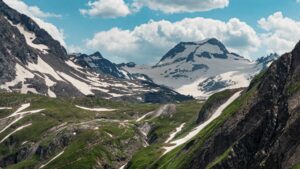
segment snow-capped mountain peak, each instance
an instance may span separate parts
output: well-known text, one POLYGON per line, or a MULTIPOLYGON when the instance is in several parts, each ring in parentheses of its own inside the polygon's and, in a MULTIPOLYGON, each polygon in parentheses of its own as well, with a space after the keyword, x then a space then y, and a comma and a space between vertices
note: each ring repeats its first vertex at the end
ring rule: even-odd
POLYGON ((215 38, 211 38, 198 42, 182 42, 178 44, 163 56, 159 63, 154 66, 136 66, 134 67, 124 66, 124 69, 133 74, 135 73, 144 74, 156 83, 167 86, 182 94, 191 95, 197 98, 206 98, 212 94, 230 88, 238 88, 247 86, 255 74, 259 73, 263 69, 268 66, 265 64, 270 64, 274 59, 270 57, 261 59, 261 62, 253 62, 243 57, 229 51, 224 44, 215 38))
POLYGON ((228 51, 224 44, 217 39, 215 38, 212 38, 197 42, 181 42, 164 55, 160 61, 156 66, 162 66, 174 63, 183 61, 188 62, 195 62, 196 58, 218 59, 226 59, 230 57, 235 58, 242 58, 242 57, 228 51))

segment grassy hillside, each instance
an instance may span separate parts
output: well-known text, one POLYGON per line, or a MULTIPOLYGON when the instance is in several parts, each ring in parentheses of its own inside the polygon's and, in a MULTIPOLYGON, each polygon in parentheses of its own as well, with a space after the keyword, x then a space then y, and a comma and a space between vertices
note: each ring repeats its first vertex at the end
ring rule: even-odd
POLYGON ((187 127, 191 125, 201 107, 202 103, 195 101, 191 101, 180 103, 174 105, 176 111, 167 115, 163 114, 159 116, 147 116, 142 121, 137 121, 137 119, 147 113, 158 109, 164 105, 152 104, 143 104, 111 101, 102 99, 90 98, 71 99, 55 98, 55 99, 33 94, 1 93, 0 98, 0 107, 12 107, 12 109, 4 110, 0 110, 0 130, 4 129, 7 125, 16 120, 18 116, 7 118, 23 104, 28 103, 32 104, 24 111, 43 109, 42 111, 34 114, 26 115, 1 133, 0 134, 0 140, 4 139, 0 146, 0 166, 7 168, 38 168, 44 165, 44 168, 79 168, 118 168, 128 162, 131 158, 131 156, 140 150, 152 149, 165 141, 174 130, 178 126, 185 122, 187 127), (100 108, 115 109, 114 111, 100 112, 84 110, 76 107, 76 105, 92 108, 100 108), (141 134, 140 127, 146 123, 150 124, 151 130, 146 138, 141 134), (157 138, 149 147, 145 148, 147 142, 153 137, 157 138), (20 127, 28 125, 28 126, 17 131, 20 127))

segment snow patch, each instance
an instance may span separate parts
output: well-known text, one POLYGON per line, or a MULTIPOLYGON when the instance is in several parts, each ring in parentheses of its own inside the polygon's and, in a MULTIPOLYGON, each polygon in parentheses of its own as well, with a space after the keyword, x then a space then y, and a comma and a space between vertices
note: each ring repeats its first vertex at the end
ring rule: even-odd
POLYGON ((126 165, 127 167, 127 162, 126 164, 120 167, 119 169, 125 169, 126 165))
POLYGON ((40 166, 40 169, 45 167, 46 166, 59 157, 65 152, 63 151, 61 152, 54 157, 45 164, 40 166))
POLYGON ((184 122, 183 124, 182 124, 178 127, 177 127, 175 132, 171 133, 169 137, 165 142, 166 143, 168 143, 175 138, 176 134, 178 134, 183 128, 185 124, 184 122))
POLYGON ((114 109, 102 108, 89 108, 81 106, 76 105, 76 107, 84 110, 92 111, 101 112, 115 111, 118 109, 114 109))
POLYGON ((113 138, 113 135, 107 132, 106 133, 109 137, 113 138))
POLYGON ((92 86, 79 80, 72 77, 73 76, 68 75, 65 73, 61 72, 57 72, 57 73, 71 84, 76 88, 82 93, 85 95, 94 95, 94 93, 90 90, 92 90, 92 86))
POLYGON ((40 57, 38 57, 37 60, 37 64, 29 62, 27 67, 29 70, 39 72, 43 74, 47 74, 50 75, 55 79, 59 81, 64 81, 56 72, 53 68, 40 57))
POLYGON ((147 113, 141 117, 136 120, 136 122, 139 122, 148 116, 154 113, 154 111, 150 111, 152 112, 147 113))
POLYGON ((203 129, 214 120, 220 116, 225 108, 227 107, 235 100, 239 97, 242 91, 239 91, 232 96, 223 104, 217 109, 209 119, 195 128, 189 133, 184 137, 171 142, 169 143, 174 145, 170 146, 168 146, 162 147, 166 150, 163 154, 163 155, 169 152, 179 146, 185 143, 194 137, 203 129))
POLYGON ((20 33, 24 35, 26 42, 30 47, 37 49, 41 51, 45 54, 48 54, 48 50, 49 50, 48 46, 47 46, 43 44, 36 44, 33 42, 36 38, 36 34, 34 32, 30 32, 25 29, 21 24, 14 25, 10 20, 6 18, 10 24, 18 29, 20 33))
POLYGON ((8 110, 12 109, 12 107, 0 107, 0 110, 8 110))
POLYGON ((34 74, 33 74, 18 63, 16 63, 15 67, 16 75, 15 79, 9 82, 7 82, 3 85, 0 86, 0 88, 4 89, 8 91, 13 91, 9 88, 15 86, 19 83, 23 84, 22 85, 22 88, 20 89, 21 93, 25 94, 29 91, 33 92, 34 93, 38 93, 34 90, 36 89, 29 88, 27 84, 25 84, 26 80, 26 78, 34 78, 34 74))
POLYGON ((15 133, 23 129, 32 125, 32 123, 28 123, 30 124, 27 124, 17 128, 17 129, 5 136, 0 142, 0 145, 2 143, 8 138, 15 133))

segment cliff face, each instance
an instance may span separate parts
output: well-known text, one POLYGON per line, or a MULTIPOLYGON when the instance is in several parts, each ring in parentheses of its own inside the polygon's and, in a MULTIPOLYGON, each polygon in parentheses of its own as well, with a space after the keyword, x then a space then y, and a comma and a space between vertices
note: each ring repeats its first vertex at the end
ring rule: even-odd
MULTIPOLYGON (((237 169, 247 169, 268 168, 273 169, 290 168, 300 164, 300 41, 291 53, 285 54, 272 64, 268 70, 255 77, 248 88, 243 92, 241 96, 225 109, 220 117, 212 122, 195 137, 182 147, 169 153, 153 164, 151 168, 166 168, 203 169, 207 168, 222 169, 226 169, 230 168, 237 169)), ((219 104, 217 99, 216 101, 210 102, 203 106, 204 111, 200 111, 198 118, 198 122, 208 116, 211 109, 219 104)))
POLYGON ((250 98, 246 100, 236 113, 228 120, 207 140, 202 148, 197 150, 187 168, 204 168, 208 167, 215 168, 289 168, 300 163, 300 101, 300 94, 299 90, 300 76, 300 42, 292 52, 284 55, 274 63, 258 82, 255 90, 250 98))

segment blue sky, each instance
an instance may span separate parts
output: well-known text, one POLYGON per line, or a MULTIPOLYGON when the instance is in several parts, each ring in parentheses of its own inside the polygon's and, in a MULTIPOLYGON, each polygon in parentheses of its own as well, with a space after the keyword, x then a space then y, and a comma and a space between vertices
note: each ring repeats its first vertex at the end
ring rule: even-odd
MULTIPOLYGON (((300 32, 294 29, 300 28, 300 3, 296 0, 220 0, 220 3, 228 1, 226 7, 214 7, 214 4, 210 4, 212 9, 204 10, 200 8, 195 8, 193 12, 187 10, 171 12, 167 12, 162 9, 154 9, 160 1, 152 0, 152 8, 146 0, 125 0, 125 4, 131 12, 114 18, 108 17, 108 18, 101 14, 97 15, 83 14, 78 10, 83 9, 88 10, 94 7, 88 4, 88 0, 23 0, 28 7, 37 6, 42 12, 54 14, 59 16, 40 17, 43 21, 48 22, 56 26, 59 30, 63 30, 64 40, 69 51, 84 52, 91 53, 98 50, 107 58, 117 62, 134 61, 140 63, 155 63, 167 51, 178 42, 183 41, 199 41, 210 36, 216 37, 225 43, 228 48, 247 57, 253 58, 273 52, 283 53, 283 51, 291 50, 292 46, 300 39, 300 32), (205 22, 199 26, 200 31, 191 36, 182 30, 177 34, 176 29, 188 29, 193 26, 193 22, 199 25, 198 21, 205 22), (158 37, 150 41, 148 36, 154 36, 153 32, 143 33, 152 29, 156 29, 162 27, 164 38, 158 37), (132 9, 133 1, 140 1, 144 6, 136 10, 132 9), (224 32, 217 30, 216 36, 208 31, 217 25, 220 30, 229 29, 224 32), (208 18, 218 22, 223 22, 224 25, 217 23, 205 26, 205 23, 209 24, 208 18), (202 18, 201 20, 189 20, 187 25, 180 22, 187 19, 202 18), (240 35, 236 35, 236 30, 246 29, 240 35), (228 22, 233 18, 237 18, 237 23, 233 22, 228 22), (146 24, 147 26, 136 31, 142 24, 146 24), (227 27, 238 24, 236 29, 227 27), (265 18, 265 22, 258 22, 261 18, 265 18), (157 24, 149 24, 149 21, 158 22, 157 24), (165 23, 159 23, 163 20, 168 21, 165 23), (108 46, 115 43, 115 47, 108 46), (119 35, 120 43, 116 35, 119 35), (273 46, 267 43, 273 43, 275 41, 273 46), (172 25, 172 29, 171 27, 164 25, 172 25), (259 42, 259 46, 254 44, 259 42), (292 29, 288 27, 297 27, 292 29), (126 40, 122 39, 126 36, 126 40), (155 45, 159 41, 159 45, 155 45), (173 38, 175 33, 176 38, 173 38)), ((199 0, 188 0, 192 6, 195 1, 194 6, 198 5, 199 0)), ((180 8, 180 0, 174 0, 176 8, 180 8)), ((112 11, 106 11, 112 13, 119 7, 112 4, 112 11)), ((92 0, 89 2, 102 1, 108 1, 106 0, 92 0)), ((172 3, 172 0, 164 0, 167 2, 172 3)))

